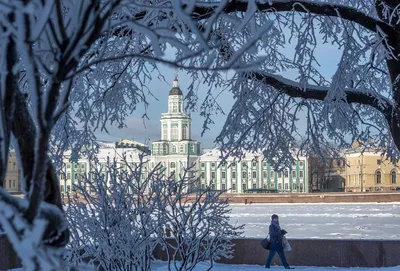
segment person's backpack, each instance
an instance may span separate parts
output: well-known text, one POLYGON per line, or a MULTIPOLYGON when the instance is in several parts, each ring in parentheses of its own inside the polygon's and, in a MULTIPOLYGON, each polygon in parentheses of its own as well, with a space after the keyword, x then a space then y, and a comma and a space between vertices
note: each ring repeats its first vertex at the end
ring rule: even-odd
POLYGON ((270 242, 269 237, 269 233, 266 238, 261 241, 261 245, 264 249, 269 250, 270 248, 271 243, 270 242))

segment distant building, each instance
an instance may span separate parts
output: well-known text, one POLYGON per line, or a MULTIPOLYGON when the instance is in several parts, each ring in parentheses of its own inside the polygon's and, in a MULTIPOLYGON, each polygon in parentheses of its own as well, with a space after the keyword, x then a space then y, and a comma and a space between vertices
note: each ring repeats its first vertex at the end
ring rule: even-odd
POLYGON ((310 190, 314 192, 341 192, 345 191, 345 180, 346 176, 345 172, 346 168, 346 161, 344 157, 340 158, 334 158, 326 157, 324 161, 321 157, 309 157, 309 174, 310 190))
POLYGON ((6 174, 4 181, 3 186, 8 192, 13 193, 21 192, 21 182, 20 177, 21 179, 21 174, 18 165, 18 159, 17 159, 15 151, 10 151, 9 153, 7 169, 6 174))
POLYGON ((390 191, 400 187, 399 174, 400 173, 399 164, 394 164, 381 155, 381 151, 378 149, 362 150, 357 148, 353 148, 345 153, 346 163, 347 163, 346 170, 346 192, 362 192, 390 191))
MULTIPOLYGON (((114 158, 118 161, 125 155, 128 162, 133 163, 139 163, 138 155, 142 153, 150 153, 148 147, 140 143, 124 139, 117 142, 98 142, 100 146, 96 158, 98 159, 98 163, 103 167, 104 172, 108 161, 113 162, 114 158)), ((88 173, 92 170, 91 165, 87 159, 83 157, 76 163, 70 163, 70 155, 68 151, 64 157, 64 162, 59 176, 61 193, 66 193, 74 190, 74 185, 76 185, 83 176, 89 176, 88 173)))
POLYGON ((194 165, 195 166, 194 170, 198 168, 197 162, 198 163, 200 152, 200 143, 197 141, 191 138, 191 116, 185 112, 183 94, 179 86, 177 78, 173 82, 173 86, 168 95, 168 112, 162 114, 160 122, 161 126, 161 140, 155 141, 152 144, 152 148, 151 165, 154 167, 157 163, 161 163, 165 167, 167 175, 175 172, 177 179, 184 168, 194 165))
POLYGON ((257 156, 253 154, 248 153, 245 158, 240 161, 235 161, 233 157, 228 158, 225 163, 220 165, 221 161, 219 158, 220 153, 219 150, 212 150, 202 154, 199 161, 200 167, 200 177, 202 189, 211 182, 212 189, 223 190, 229 189, 229 193, 244 193, 250 191, 255 191, 263 189, 272 191, 275 190, 280 193, 303 193, 308 192, 308 161, 306 157, 299 157, 299 160, 290 168, 277 172, 267 163, 262 155, 257 156))
MULTIPOLYGON (((229 193, 260 192, 269 192, 273 191, 285 193, 295 193, 308 192, 308 161, 306 157, 299 157, 298 161, 289 168, 278 173, 266 163, 263 155, 248 154, 240 162, 231 157, 227 159, 226 163, 221 164, 218 150, 209 150, 202 154, 200 150, 200 143, 191 137, 191 116, 185 112, 183 94, 180 87, 176 77, 168 97, 168 112, 161 115, 161 139, 153 142, 151 155, 147 157, 148 163, 145 174, 160 163, 164 169, 167 175, 174 174, 177 179, 186 167, 192 167, 193 172, 200 178, 200 184, 203 189, 210 185, 213 190, 225 190, 229 193)), ((101 143, 97 157, 100 163, 106 163, 108 158, 120 160, 124 152, 131 163, 139 163, 138 154, 142 152, 150 153, 146 145, 126 140, 115 143, 101 143)), ((64 168, 60 177, 61 193, 70 192, 82 174, 86 174, 91 170, 88 161, 83 158, 76 163, 70 163, 68 155, 66 155, 64 168)))

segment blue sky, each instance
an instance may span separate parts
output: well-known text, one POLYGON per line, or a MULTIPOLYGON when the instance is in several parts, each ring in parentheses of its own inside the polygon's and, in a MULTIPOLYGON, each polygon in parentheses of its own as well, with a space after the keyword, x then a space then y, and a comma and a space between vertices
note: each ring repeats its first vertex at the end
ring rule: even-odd
MULTIPOLYGON (((140 107, 130 116, 126 119, 127 128, 121 129, 114 127, 109 127, 109 134, 103 133, 96 134, 100 140, 117 141, 122 138, 135 140, 143 143, 160 139, 160 119, 161 113, 167 112, 167 108, 168 94, 171 88, 176 70, 166 66, 160 66, 160 70, 163 74, 167 82, 165 82, 155 77, 148 85, 153 94, 158 100, 152 97, 148 97, 150 103, 147 114, 150 119, 143 122, 142 116, 144 112, 143 107, 140 107)), ((225 115, 218 115, 214 117, 214 124, 211 130, 209 130, 201 137, 203 121, 198 112, 192 112, 192 139, 200 141, 203 148, 210 148, 214 146, 214 140, 219 133, 226 119, 225 115)), ((335 72, 340 55, 340 51, 329 44, 324 44, 316 48, 315 54, 321 66, 320 71, 329 79, 335 72)), ((219 103, 227 115, 234 101, 232 96, 228 93, 224 92, 219 98, 219 103)), ((183 71, 179 73, 179 82, 181 90, 186 94, 190 81, 186 74, 183 71)), ((294 43, 288 44, 283 52, 288 55, 293 55, 294 43)), ((290 79, 295 79, 296 75, 296 71, 288 71, 282 75, 290 79)), ((205 96, 208 87, 204 86, 204 93, 200 90, 198 94, 200 102, 205 96)), ((300 124, 305 122, 304 118, 300 124)))
MULTIPOLYGON (((139 106, 137 110, 130 116, 126 119, 127 128, 121 129, 114 127, 109 129, 110 134, 102 133, 96 134, 100 140, 117 141, 122 138, 135 140, 141 142, 158 140, 161 138, 160 121, 161 113, 167 112, 168 108, 168 95, 171 88, 176 70, 164 65, 160 68, 167 82, 156 78, 147 86, 158 100, 152 97, 148 97, 150 104, 146 115, 151 119, 143 121, 142 116, 145 111, 143 106, 139 106)), ((210 131, 209 129, 201 138, 203 119, 199 117, 199 112, 191 112, 192 120, 192 138, 201 142, 203 148, 212 148, 214 140, 225 121, 226 116, 221 115, 215 116, 214 121, 215 123, 210 131)), ((230 93, 224 92, 219 98, 220 104, 227 115, 234 101, 230 93)), ((181 90, 183 91, 184 95, 188 92, 187 88, 190 84, 190 80, 185 73, 181 71, 178 78, 181 90)), ((200 102, 206 96, 206 86, 204 92, 199 91, 198 95, 200 102)))

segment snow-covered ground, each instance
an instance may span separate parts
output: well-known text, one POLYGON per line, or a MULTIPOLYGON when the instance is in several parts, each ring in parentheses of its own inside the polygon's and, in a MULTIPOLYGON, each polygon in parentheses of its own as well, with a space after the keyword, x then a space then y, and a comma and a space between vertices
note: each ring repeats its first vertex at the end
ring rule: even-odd
MULTIPOLYGON (((364 271, 368 270, 373 271, 400 271, 400 266, 395 267, 377 268, 347 268, 325 267, 295 267, 295 270, 308 271, 350 271, 348 270, 357 271, 364 271)), ((240 271, 254 271, 267 270, 263 266, 255 265, 234 265, 216 264, 211 270, 220 271, 233 271, 231 270, 240 271)), ((156 271, 168 271, 166 264, 161 262, 158 262, 151 265, 151 270, 156 271)), ((198 264, 194 270, 195 271, 203 271, 208 269, 208 265, 202 264, 198 264)), ((272 266, 270 270, 276 270, 274 271, 282 270, 286 270, 281 266, 272 266)))
POLYGON ((244 235, 247 237, 257 237, 261 238, 267 235, 271 214, 279 214, 281 227, 288 231, 287 238, 330 238, 335 239, 339 238, 346 239, 400 239, 400 203, 367 203, 303 204, 287 203, 289 204, 252 204, 248 205, 240 204, 231 204, 232 209, 231 218, 232 223, 246 224, 244 235))

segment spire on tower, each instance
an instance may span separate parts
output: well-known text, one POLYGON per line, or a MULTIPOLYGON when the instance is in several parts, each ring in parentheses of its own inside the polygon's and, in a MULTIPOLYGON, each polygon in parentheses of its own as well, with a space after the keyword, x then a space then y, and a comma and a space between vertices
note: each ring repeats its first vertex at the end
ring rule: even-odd
POLYGON ((170 91, 169 95, 183 95, 183 94, 179 87, 178 76, 178 74, 176 73, 174 74, 175 78, 173 82, 173 86, 171 90, 170 91))
POLYGON ((174 75, 175 77, 173 83, 173 87, 179 87, 178 80, 178 75, 177 71, 174 75))

